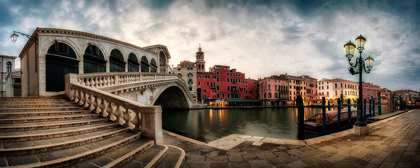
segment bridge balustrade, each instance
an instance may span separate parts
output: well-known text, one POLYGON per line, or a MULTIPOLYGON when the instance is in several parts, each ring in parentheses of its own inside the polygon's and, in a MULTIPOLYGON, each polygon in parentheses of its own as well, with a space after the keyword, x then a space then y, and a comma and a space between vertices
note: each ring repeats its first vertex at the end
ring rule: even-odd
POLYGON ((77 82, 82 85, 90 87, 98 88, 110 86, 111 86, 134 83, 146 81, 152 81, 170 79, 175 79, 179 78, 174 74, 158 73, 141 73, 134 72, 130 73, 105 73, 85 74, 77 75, 77 82))
POLYGON ((108 74, 83 75, 71 74, 67 74, 65 86, 67 98, 107 118, 120 124, 128 127, 133 130, 140 132, 142 136, 155 140, 156 144, 163 144, 162 123, 161 118, 162 108, 159 106, 147 106, 98 89, 96 87, 110 86, 114 85, 146 80, 148 80, 152 76, 155 80, 157 76, 165 78, 172 78, 172 75, 161 75, 157 74, 153 75, 145 74, 132 74, 128 73, 124 74, 116 73, 112 73, 108 74))

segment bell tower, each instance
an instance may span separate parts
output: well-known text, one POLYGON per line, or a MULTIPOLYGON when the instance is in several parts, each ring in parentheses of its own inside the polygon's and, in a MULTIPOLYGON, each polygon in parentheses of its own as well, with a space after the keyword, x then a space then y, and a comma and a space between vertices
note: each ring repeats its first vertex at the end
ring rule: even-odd
POLYGON ((196 60, 197 72, 205 72, 205 65, 204 56, 204 52, 202 51, 201 44, 199 44, 199 47, 197 52, 196 53, 196 60))

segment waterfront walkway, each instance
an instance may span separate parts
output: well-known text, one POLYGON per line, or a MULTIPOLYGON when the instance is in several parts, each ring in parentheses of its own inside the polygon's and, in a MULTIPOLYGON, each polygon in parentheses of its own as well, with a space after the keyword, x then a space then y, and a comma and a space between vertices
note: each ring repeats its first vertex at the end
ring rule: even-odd
POLYGON ((185 150, 186 154, 186 159, 182 167, 206 168, 211 167, 223 168, 224 167, 252 168, 267 167, 347 167, 355 168, 360 167, 385 167, 420 168, 420 110, 418 109, 387 119, 387 122, 376 123, 375 127, 368 136, 359 136, 349 135, 315 144, 303 146, 291 145, 282 145, 270 143, 263 143, 259 146, 253 145, 254 141, 245 141, 231 149, 227 150, 216 149, 203 143, 193 143, 182 138, 165 133, 164 136, 164 143, 178 146, 185 150))

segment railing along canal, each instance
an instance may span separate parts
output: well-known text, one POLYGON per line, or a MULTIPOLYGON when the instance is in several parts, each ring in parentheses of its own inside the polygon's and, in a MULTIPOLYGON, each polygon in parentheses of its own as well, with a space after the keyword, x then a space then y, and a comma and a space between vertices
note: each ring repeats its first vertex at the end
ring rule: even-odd
POLYGON ((173 75, 143 74, 117 73, 111 73, 109 74, 89 74, 87 75, 67 74, 66 77, 65 89, 67 98, 107 118, 120 124, 128 127, 133 130, 140 132, 142 136, 155 140, 155 144, 163 144, 162 124, 161 117, 162 110, 160 106, 146 106, 136 102, 126 99, 98 89, 98 87, 110 86, 124 84, 157 79, 173 78, 173 75))

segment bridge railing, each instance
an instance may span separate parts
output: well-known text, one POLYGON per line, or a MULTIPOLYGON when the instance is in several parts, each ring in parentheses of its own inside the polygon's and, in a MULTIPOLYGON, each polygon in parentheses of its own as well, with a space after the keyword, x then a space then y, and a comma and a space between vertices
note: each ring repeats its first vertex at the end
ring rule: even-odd
POLYGON ((90 78, 84 75, 68 74, 66 76, 65 90, 67 98, 97 113, 131 129, 140 132, 142 136, 155 140, 156 144, 163 144, 162 124, 161 117, 162 110, 160 106, 146 106, 141 104, 92 87, 92 81, 97 81, 93 85, 101 86, 104 82, 101 83, 101 80, 98 80, 99 77, 103 77, 108 80, 105 83, 109 84, 121 82, 129 82, 137 77, 141 78, 143 77, 150 78, 151 75, 124 75, 120 74, 108 75, 103 74, 98 75, 94 75, 90 78), (81 79, 89 81, 89 83, 85 83, 81 82, 81 79), (120 82, 119 79, 123 79, 120 82))
POLYGON ((85 86, 96 88, 100 88, 105 87, 125 84, 136 83, 144 81, 152 81, 170 79, 175 79, 179 78, 174 74, 156 73, 149 73, 129 72, 125 72, 123 73, 103 73, 83 74, 77 75, 77 82, 82 85, 85 86))

